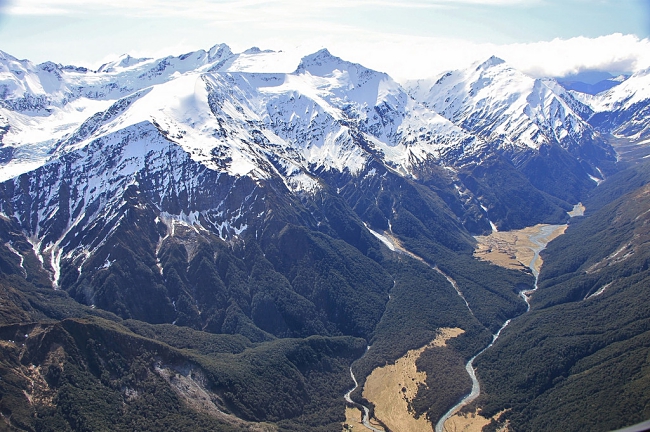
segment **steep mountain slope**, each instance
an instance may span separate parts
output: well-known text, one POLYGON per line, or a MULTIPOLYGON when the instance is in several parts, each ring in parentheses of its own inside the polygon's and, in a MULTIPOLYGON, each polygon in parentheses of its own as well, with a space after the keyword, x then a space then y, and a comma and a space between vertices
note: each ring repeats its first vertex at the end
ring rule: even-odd
POLYGON ((141 322, 124 323, 134 329, 108 321, 69 319, 55 324, 31 324, 0 327, 2 360, 0 366, 3 422, 13 430, 124 430, 189 429, 220 430, 278 430, 270 423, 289 418, 301 417, 297 424, 285 420, 282 430, 299 430, 310 424, 316 430, 331 430, 338 425, 337 416, 328 411, 337 408, 336 399, 349 383, 348 364, 364 350, 363 340, 348 338, 312 338, 301 340, 278 340, 254 346, 246 338, 205 335, 171 326, 164 330, 165 335, 139 336, 137 332, 153 332, 141 322), (188 346, 188 338, 196 343, 188 346))
POLYGON ((0 162, 4 165, 1 179, 6 179, 42 165, 46 161, 58 142, 71 134, 85 121, 106 110, 116 101, 144 89, 169 82, 188 72, 195 73, 224 70, 246 70, 251 68, 259 70, 269 67, 282 67, 283 58, 276 53, 252 49, 243 53, 234 54, 227 45, 219 44, 207 51, 201 50, 175 57, 171 56, 159 59, 144 58, 138 59, 126 55, 115 61, 101 66, 97 71, 71 66, 64 66, 50 62, 35 65, 27 60, 20 60, 0 51, 0 93, 2 97, 0 104, 0 162))
MULTIPOLYGON (((216 46, 208 52, 203 51, 157 60, 124 58, 95 72, 59 67, 34 66, 5 55, 6 69, 21 67, 24 71, 7 72, 6 97, 0 114, 4 120, 2 172, 8 178, 37 167, 60 154, 83 147, 91 140, 133 124, 148 121, 153 123, 170 139, 178 143, 198 161, 214 170, 225 170, 236 175, 244 175, 256 169, 255 177, 280 173, 289 189, 313 189, 317 183, 309 176, 327 170, 359 172, 370 158, 376 158, 403 175, 418 176, 432 164, 460 167, 474 166, 489 157, 491 150, 487 143, 474 137, 413 100, 389 77, 335 57, 324 50, 304 58, 294 74, 218 73, 223 70, 246 69, 268 67, 264 59, 273 53, 253 51, 247 54, 232 54, 226 46, 216 46), (56 81, 50 93, 44 91, 44 81, 56 81), (28 83, 41 83, 33 90, 28 83)), ((545 149, 529 170, 536 173, 527 193, 538 194, 535 187, 548 191, 564 200, 576 202, 583 190, 575 174, 564 171, 548 176, 543 174, 545 149), (572 186, 559 192, 551 187, 564 173, 572 186)), ((539 197, 545 204, 539 213, 541 219, 557 219, 560 210, 553 201, 539 197)), ((506 214, 501 198, 481 205, 489 211, 506 214)), ((581 173, 580 162, 562 154, 554 157, 581 173)), ((493 221, 500 227, 521 226, 521 222, 497 218, 493 221)), ((480 230, 490 229, 487 223, 467 225, 480 230)), ((475 190, 464 188, 471 195, 475 190)))
POLYGON ((500 58, 493 57, 482 63, 465 69, 446 73, 430 86, 423 81, 410 84, 410 94, 415 98, 461 127, 477 135, 490 144, 491 150, 505 157, 537 188, 568 201, 576 202, 580 196, 594 186, 590 178, 601 179, 612 165, 615 155, 586 121, 593 112, 590 108, 576 99, 555 81, 550 79, 533 79, 509 66, 500 58))
MULTIPOLYGON (((187 300, 176 278, 186 279, 182 272, 174 277, 165 274, 162 256, 179 223, 197 234, 190 241, 203 238, 211 245, 217 240, 235 242, 251 236, 264 245, 269 236, 275 242, 286 223, 327 232, 341 230, 339 226, 330 227, 326 220, 335 208, 328 205, 331 192, 322 192, 321 209, 306 209, 301 201, 325 186, 315 178, 314 172, 340 172, 357 177, 376 151, 371 140, 384 147, 403 146, 399 141, 407 97, 387 76, 344 62, 350 70, 344 78, 332 75, 340 60, 323 51, 305 59, 294 75, 206 74, 190 73, 120 99, 107 110, 86 120, 75 132, 56 143, 50 163, 3 184, 3 213, 15 216, 23 232, 30 238, 45 269, 51 272, 53 284, 70 291, 77 300, 111 310, 123 316, 155 322, 172 322, 180 316, 194 316, 193 323, 220 332, 229 305, 227 295, 216 304, 214 298, 200 300, 195 287, 187 300), (351 83, 360 90, 357 99, 337 97, 336 93, 351 83), (398 106, 383 117, 368 106, 389 106, 389 102, 398 106), (137 292, 125 293, 119 287, 129 286, 123 272, 133 277, 137 292), (308 124, 295 114, 297 107, 307 106, 308 124), (291 109, 283 116, 268 112, 284 105, 291 109), (125 260, 126 268, 112 268, 117 256, 125 260), (346 117, 335 103, 344 105, 351 114, 346 117), (322 91, 299 100, 314 87, 322 91), (312 76, 325 64, 324 77, 312 76), (162 286, 166 284, 175 294, 168 296, 162 286), (204 308, 216 308, 216 312, 202 315, 204 308), (287 87, 278 92, 275 87, 286 81, 287 87), (302 131, 294 138, 288 134, 290 130, 302 131), (374 99, 364 100, 374 90, 374 99), (304 88, 300 95, 293 88, 304 88), (132 244, 134 237, 142 243, 132 244), (143 302, 152 297, 156 302, 143 302)), ((309 324, 294 319, 293 331, 282 323, 271 331, 287 336, 300 327, 301 335, 328 332, 320 323, 309 324)), ((363 255, 380 243, 363 227, 353 243, 363 255)), ((378 291, 369 307, 379 313, 386 300, 387 274, 371 288, 378 291)), ((245 308, 250 319, 257 308, 268 308, 267 302, 251 293, 245 308)), ((443 119, 432 114, 429 116, 465 141, 475 141, 443 119)), ((462 230, 449 210, 435 210, 456 230, 462 230)), ((287 306, 294 302, 292 291, 277 294, 287 306)), ((371 322, 353 332, 367 336, 373 326, 371 322)), ((463 233, 451 235, 461 237, 467 250, 471 239, 463 233)), ((353 283, 352 289, 362 298, 367 296, 353 283)), ((187 258, 200 260, 193 247, 187 258)), ((377 175, 377 169, 367 169, 367 175, 377 175)), ((379 167, 385 174, 393 168, 379 167)), ((201 285, 195 278, 189 286, 201 285)), ((359 312, 355 307, 347 318, 359 312)))
POLYGON ((9 220, 0 219, 0 293, 0 408, 3 430, 100 430, 110 428, 120 430, 155 430, 173 427, 179 430, 213 429, 222 430, 278 430, 272 423, 281 422, 281 430, 332 430, 339 426, 342 406, 338 399, 350 384, 348 365, 365 351, 365 340, 350 338, 320 338, 273 340, 272 335, 266 335, 267 342, 255 344, 242 335, 216 335, 172 325, 156 326, 133 320, 125 321, 101 309, 84 306, 70 298, 63 290, 53 290, 33 251, 9 220))
POLYGON ((589 120, 594 127, 605 132, 637 141, 647 140, 650 136, 649 114, 650 98, 650 70, 644 70, 636 73, 619 85, 609 90, 593 96, 582 96, 583 100, 591 106, 595 113, 589 120))
POLYGON ((585 217, 570 224, 566 234, 552 242, 545 252, 539 290, 532 297, 532 312, 515 320, 493 347, 477 360, 478 373, 486 390, 477 403, 488 417, 508 408, 498 423, 508 422, 516 430, 547 430, 552 427, 563 430, 613 430, 645 420, 650 416, 648 374, 650 312, 647 307, 649 282, 648 263, 650 256, 648 211, 650 204, 649 168, 647 164, 616 174, 596 190, 586 207, 592 210, 585 217))
MULTIPOLYGON (((331 384, 350 382, 345 366, 362 354, 352 338, 341 363, 326 345, 305 353, 307 360, 285 361, 285 344, 276 338, 322 336, 353 335, 376 341, 377 355, 369 357, 368 367, 395 358, 433 336, 449 314, 467 330, 465 350, 470 352, 487 337, 486 332, 523 308, 511 286, 529 282, 528 276, 508 273, 497 280, 466 280, 460 284, 477 303, 475 318, 447 280, 428 269, 414 278, 375 235, 386 230, 436 260, 469 262, 473 240, 461 223, 490 226, 475 199, 459 195, 462 185, 448 170, 427 169, 428 187, 414 181, 407 170, 441 158, 447 150, 462 154, 481 142, 411 100, 388 76, 340 60, 323 51, 304 59, 294 74, 256 74, 236 72, 168 71, 149 87, 140 81, 106 97, 106 106, 53 141, 36 142, 48 151, 31 169, 2 183, 3 255, 6 259, 6 324, 46 319, 44 334, 62 333, 65 361, 59 365, 65 380, 83 380, 82 392, 64 393, 80 409, 60 411, 62 393, 51 385, 34 389, 27 400, 20 390, 31 379, 18 361, 5 365, 6 374, 19 380, 12 397, 3 399, 12 427, 29 429, 34 411, 55 423, 78 429, 83 421, 101 428, 111 404, 87 408, 78 399, 94 400, 85 391, 92 388, 106 400, 138 407, 124 416, 140 425, 155 407, 132 395, 147 395, 154 387, 172 391, 163 381, 166 375, 156 370, 155 356, 138 363, 123 347, 142 343, 129 337, 94 356, 87 355, 88 344, 115 332, 107 322, 93 322, 87 338, 70 342, 67 318, 105 313, 111 320, 137 319, 158 325, 175 324, 167 333, 183 326, 212 333, 239 335, 257 346, 263 361, 254 356, 229 357, 227 372, 211 352, 212 369, 225 381, 229 410, 245 421, 271 421, 284 430, 324 427, 327 431, 342 418, 344 387, 326 386, 328 394, 304 387, 312 375, 331 384), (417 313, 409 312, 400 339, 390 326, 378 328, 389 301, 389 291, 398 286, 399 301, 391 303, 392 317, 403 316, 412 295, 427 294, 417 313), (92 366, 112 361, 141 364, 140 372, 92 366), (273 376, 287 368, 301 371, 279 388, 273 376), (323 376, 304 367, 314 355, 323 356, 323 376), (136 375, 134 392, 124 391, 122 382, 131 371, 136 375), (247 383, 259 370, 251 367, 251 359, 270 374, 247 383), (483 296, 493 296, 495 301, 480 307, 483 296), (52 412, 42 401, 58 400, 52 412), (290 388, 303 389, 294 402, 290 388), (421 143, 412 137, 415 129, 424 136, 421 143)), ((193 400, 173 402, 171 412, 191 417, 187 429, 213 420, 239 426, 237 418, 205 418, 193 400)), ((52 118, 6 103, 10 134, 20 115, 48 123, 52 118)), ((148 62, 128 58, 98 70, 98 76, 141 68, 148 62)), ((53 346, 40 346, 34 365, 49 369, 53 346)), ((55 96, 42 104, 59 113, 55 96)), ((17 135, 6 135, 17 151, 21 149, 17 135)), ((6 164, 25 169, 19 156, 6 164)))
POLYGON ((136 59, 126 56, 110 64, 104 65, 97 71, 55 64, 51 62, 35 65, 27 60, 19 60, 5 53, 0 53, 0 91, 2 98, 0 105, 0 121, 3 133, 0 137, 3 155, 3 180, 40 166, 47 160, 57 141, 74 131, 80 124, 93 115, 106 109, 116 100, 150 86, 168 81, 172 75, 212 65, 216 65, 233 55, 227 46, 217 45, 208 52, 201 51, 178 57, 169 57, 155 61, 151 59, 136 59))

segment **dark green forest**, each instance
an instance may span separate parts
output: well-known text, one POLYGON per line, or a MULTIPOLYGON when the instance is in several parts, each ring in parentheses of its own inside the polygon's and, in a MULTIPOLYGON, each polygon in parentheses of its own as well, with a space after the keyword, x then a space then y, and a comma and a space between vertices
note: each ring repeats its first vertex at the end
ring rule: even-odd
MULTIPOLYGON (((353 386, 348 370, 351 364, 361 386, 372 370, 432 341, 440 327, 460 327, 466 331, 443 353, 427 352, 418 366, 429 374, 431 386, 423 388, 414 402, 414 410, 433 419, 466 393, 462 364, 489 341, 491 332, 526 309, 517 292, 532 285, 532 276, 479 262, 471 257, 474 240, 457 217, 469 208, 455 196, 453 180, 435 169, 428 174, 425 185, 405 179, 379 166, 387 175, 367 178, 348 176, 328 179, 339 186, 337 193, 325 186, 317 198, 293 197, 272 181, 264 190, 270 217, 251 227, 249 236, 230 244, 209 231, 176 225, 172 236, 145 192, 129 186, 121 210, 127 217, 109 231, 111 235, 83 262, 75 258, 62 261, 58 290, 52 290, 50 263, 41 264, 15 221, 0 219, 0 278, 3 344, 2 412, 9 428, 29 430, 100 430, 109 428, 155 430, 173 425, 178 429, 278 428, 282 430, 339 430, 344 414, 343 394, 353 386), (203 405, 183 395, 169 377, 170 371, 187 381, 188 370, 196 371, 206 401, 203 405), (404 246, 427 262, 388 250, 364 225, 364 220, 380 232, 388 227, 404 246), (473 308, 470 312, 449 282, 432 268, 436 265, 455 278, 473 308), (446 390, 445 398, 432 403, 432 389, 445 389, 453 369, 462 383, 446 390), (34 377, 42 377, 40 388, 33 387, 34 377), (446 362, 447 368, 437 368, 437 360, 446 362), (23 342, 16 335, 33 334, 23 342), (371 193, 358 194, 363 186, 371 193)), ((360 402, 360 390, 352 396, 360 402)))
POLYGON ((405 178, 373 161, 374 176, 322 173, 323 187, 312 196, 289 193, 283 184, 272 179, 260 186, 246 180, 233 180, 232 201, 256 194, 256 213, 244 235, 225 241, 218 231, 181 224, 169 227, 143 182, 125 190, 120 224, 93 227, 76 237, 107 236, 86 256, 64 257, 56 290, 49 255, 41 262, 17 220, 0 216, 0 429, 33 431, 86 430, 233 430, 340 431, 345 417, 343 395, 354 386, 348 370, 352 369, 360 385, 351 397, 373 409, 361 396, 364 381, 371 371, 431 342, 441 327, 459 327, 465 333, 448 341, 447 348, 427 348, 416 364, 428 377, 410 406, 413 412, 434 422, 469 391, 471 384, 463 365, 485 346, 507 319, 514 319, 495 345, 475 361, 483 391, 474 405, 490 416, 507 409, 491 430, 508 421, 513 430, 608 430, 649 418, 647 353, 650 316, 648 293, 648 183, 647 167, 636 166, 612 176, 587 197, 588 185, 577 181, 565 195, 555 192, 557 181, 536 187, 525 173, 496 156, 482 166, 466 167, 455 177, 435 165, 420 167, 418 180, 405 178), (491 228, 477 201, 460 199, 459 181, 484 201, 500 230, 565 221, 575 196, 585 196, 587 216, 572 219, 567 233, 550 244, 543 255, 545 262, 529 314, 519 292, 534 287, 531 272, 508 270, 473 258, 474 234, 485 234, 491 228), (409 254, 391 250, 368 229, 394 237, 409 254), (454 279, 470 308, 435 267, 454 279))
POLYGON ((538 290, 532 297, 531 312, 515 320, 503 333, 495 345, 475 361, 483 392, 476 403, 489 417, 507 408, 499 423, 509 421, 513 430, 542 431, 551 429, 570 431, 609 431, 650 419, 650 291, 650 274, 648 269, 650 261, 650 189, 648 165, 632 167, 609 178, 585 201, 587 209, 586 215, 571 221, 566 234, 552 241, 542 255, 544 259, 538 290))

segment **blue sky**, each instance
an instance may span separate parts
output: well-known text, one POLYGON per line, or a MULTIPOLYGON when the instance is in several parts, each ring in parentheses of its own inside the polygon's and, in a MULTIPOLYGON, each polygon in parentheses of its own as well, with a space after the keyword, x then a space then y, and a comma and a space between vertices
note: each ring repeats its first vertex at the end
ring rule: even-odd
POLYGON ((302 0, 186 0, 181 2, 169 0, 0 0, 0 49, 17 57, 39 62, 50 60, 60 63, 93 66, 124 53, 141 56, 160 56, 183 53, 224 42, 237 51, 256 46, 305 54, 326 47, 335 54, 402 78, 427 77, 495 54, 532 75, 562 75, 586 69, 605 69, 614 72, 626 72, 650 67, 650 0, 302 0))

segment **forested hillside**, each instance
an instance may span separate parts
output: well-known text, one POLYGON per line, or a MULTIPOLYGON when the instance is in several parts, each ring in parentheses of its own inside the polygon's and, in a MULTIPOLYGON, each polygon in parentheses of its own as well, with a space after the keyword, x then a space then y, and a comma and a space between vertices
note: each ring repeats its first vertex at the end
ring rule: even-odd
POLYGON ((225 44, 210 49, 156 59, 124 59, 94 71, 48 63, 37 65, 0 52, 0 236, 0 429, 28 431, 89 430, 233 430, 340 431, 350 412, 375 411, 363 388, 373 372, 418 350, 413 369, 422 380, 412 390, 395 389, 406 402, 404 415, 434 424, 474 387, 466 365, 510 322, 499 341, 476 360, 483 390, 477 403, 489 417, 497 413, 516 430, 543 429, 556 423, 560 430, 608 429, 646 418, 647 239, 650 202, 647 165, 624 170, 606 136, 587 121, 594 111, 552 80, 531 78, 493 57, 460 73, 448 73, 424 93, 405 88, 388 75, 339 58, 324 49, 303 57, 291 72, 259 71, 274 54, 256 49, 235 55, 225 44), (530 312, 524 294, 535 287, 536 275, 525 263, 513 269, 475 258, 477 236, 546 224, 565 224, 580 200, 587 205, 586 217, 572 219, 566 234, 549 246, 530 312), (440 343, 443 332, 453 331, 454 336, 440 343))
POLYGON ((649 165, 636 165, 607 179, 586 202, 586 216, 572 220, 565 234, 551 243, 543 253, 544 262, 538 290, 532 298, 531 312, 513 321, 493 347, 477 359, 478 374, 483 384, 483 393, 477 403, 489 417, 505 409, 498 424, 509 423, 513 430, 609 431, 646 420, 650 417, 650 302, 650 212, 649 165))

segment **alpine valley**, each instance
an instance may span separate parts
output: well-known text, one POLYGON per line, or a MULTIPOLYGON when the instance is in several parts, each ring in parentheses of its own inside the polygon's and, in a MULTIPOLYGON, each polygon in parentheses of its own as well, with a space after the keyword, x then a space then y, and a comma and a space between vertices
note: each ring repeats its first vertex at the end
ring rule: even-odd
POLYGON ((399 84, 388 75, 336 57, 324 49, 305 57, 288 72, 284 53, 252 48, 240 54, 220 44, 209 49, 160 59, 122 57, 95 70, 46 62, 38 65, 0 53, 0 430, 43 431, 221 430, 226 431, 461 430, 463 420, 484 431, 607 431, 650 420, 650 165, 650 70, 623 77, 595 95, 568 89, 552 78, 532 79, 497 57, 433 78, 399 84), (531 241, 530 258, 510 266, 478 253, 512 246, 512 237, 531 241))

